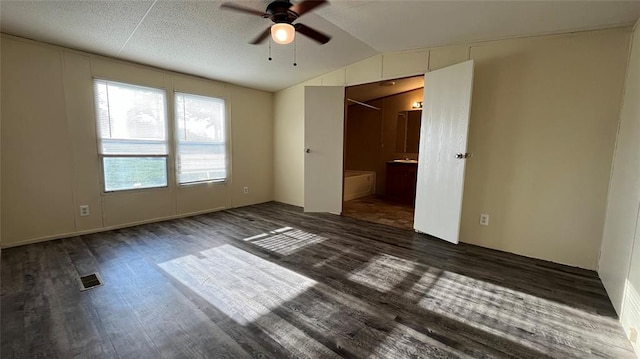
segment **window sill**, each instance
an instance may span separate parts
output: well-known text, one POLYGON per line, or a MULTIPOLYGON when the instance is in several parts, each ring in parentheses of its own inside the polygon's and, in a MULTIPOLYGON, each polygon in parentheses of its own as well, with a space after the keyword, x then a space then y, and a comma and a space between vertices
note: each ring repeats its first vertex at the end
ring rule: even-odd
POLYGON ((139 188, 136 188, 128 189, 109 191, 103 191, 102 190, 101 195, 105 196, 118 195, 123 195, 136 193, 153 192, 157 191, 168 190, 170 186, 164 186, 162 187, 139 188))
POLYGON ((178 184, 178 188, 186 188, 205 185, 225 185, 229 182, 228 181, 227 179, 223 179, 219 180, 211 180, 192 182, 178 184))

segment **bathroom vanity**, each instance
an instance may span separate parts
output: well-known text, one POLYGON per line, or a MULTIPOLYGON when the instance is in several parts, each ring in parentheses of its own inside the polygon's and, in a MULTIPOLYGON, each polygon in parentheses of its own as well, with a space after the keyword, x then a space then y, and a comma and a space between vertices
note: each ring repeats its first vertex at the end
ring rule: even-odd
POLYGON ((396 202, 410 205, 414 205, 416 193, 416 186, 418 162, 414 160, 395 160, 386 162, 386 197, 390 200, 396 202))

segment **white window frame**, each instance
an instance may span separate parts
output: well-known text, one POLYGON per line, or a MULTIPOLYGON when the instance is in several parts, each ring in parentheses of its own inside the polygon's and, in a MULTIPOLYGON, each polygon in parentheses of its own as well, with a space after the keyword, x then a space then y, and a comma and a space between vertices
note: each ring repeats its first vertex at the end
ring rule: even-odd
POLYGON ((96 127, 96 142, 100 168, 101 172, 100 181, 102 195, 136 191, 150 191, 166 189, 170 187, 170 163, 169 158, 172 152, 171 139, 170 123, 173 119, 168 112, 168 95, 166 89, 162 88, 141 85, 102 78, 94 77, 92 81, 94 96, 95 119, 94 123, 96 127), (167 154, 103 154, 101 150, 101 142, 102 138, 100 132, 100 127, 98 122, 99 118, 98 113, 99 109, 95 100, 97 95, 96 90, 96 83, 103 82, 145 89, 160 90, 164 95, 165 133, 165 142, 167 149, 167 154), (111 190, 106 190, 106 184, 104 162, 104 158, 164 158, 165 162, 165 173, 166 185, 160 186, 111 190))
POLYGON ((172 115, 174 139, 172 148, 174 155, 174 174, 175 182, 178 187, 183 187, 214 183, 223 184, 227 183, 231 177, 230 154, 230 130, 229 115, 228 100, 222 96, 217 96, 205 95, 182 90, 174 89, 173 94, 173 117, 172 115), (179 124, 177 118, 177 111, 179 110, 177 104, 177 95, 181 95, 194 97, 198 97, 206 99, 213 99, 222 101, 224 110, 223 122, 224 130, 224 148, 225 170, 225 178, 203 180, 184 182, 180 181, 179 167, 180 163, 179 152, 180 140, 178 134, 179 124))

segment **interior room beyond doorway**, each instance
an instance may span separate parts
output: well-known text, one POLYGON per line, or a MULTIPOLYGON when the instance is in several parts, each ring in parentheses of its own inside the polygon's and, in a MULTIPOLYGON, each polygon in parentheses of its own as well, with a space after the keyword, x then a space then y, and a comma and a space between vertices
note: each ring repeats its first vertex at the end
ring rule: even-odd
POLYGON ((344 175, 343 215, 368 221, 411 230, 413 226, 416 181, 419 156, 419 141, 424 79, 423 75, 347 87, 346 94, 348 104, 345 116, 344 175))

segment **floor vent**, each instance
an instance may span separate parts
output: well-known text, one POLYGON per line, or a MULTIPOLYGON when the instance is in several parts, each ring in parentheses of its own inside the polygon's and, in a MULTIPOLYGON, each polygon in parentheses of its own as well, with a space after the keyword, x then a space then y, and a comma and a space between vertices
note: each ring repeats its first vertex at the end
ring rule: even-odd
POLYGON ((85 276, 80 277, 81 287, 81 291, 83 291, 95 288, 102 285, 103 284, 100 278, 97 273, 93 273, 85 276))

